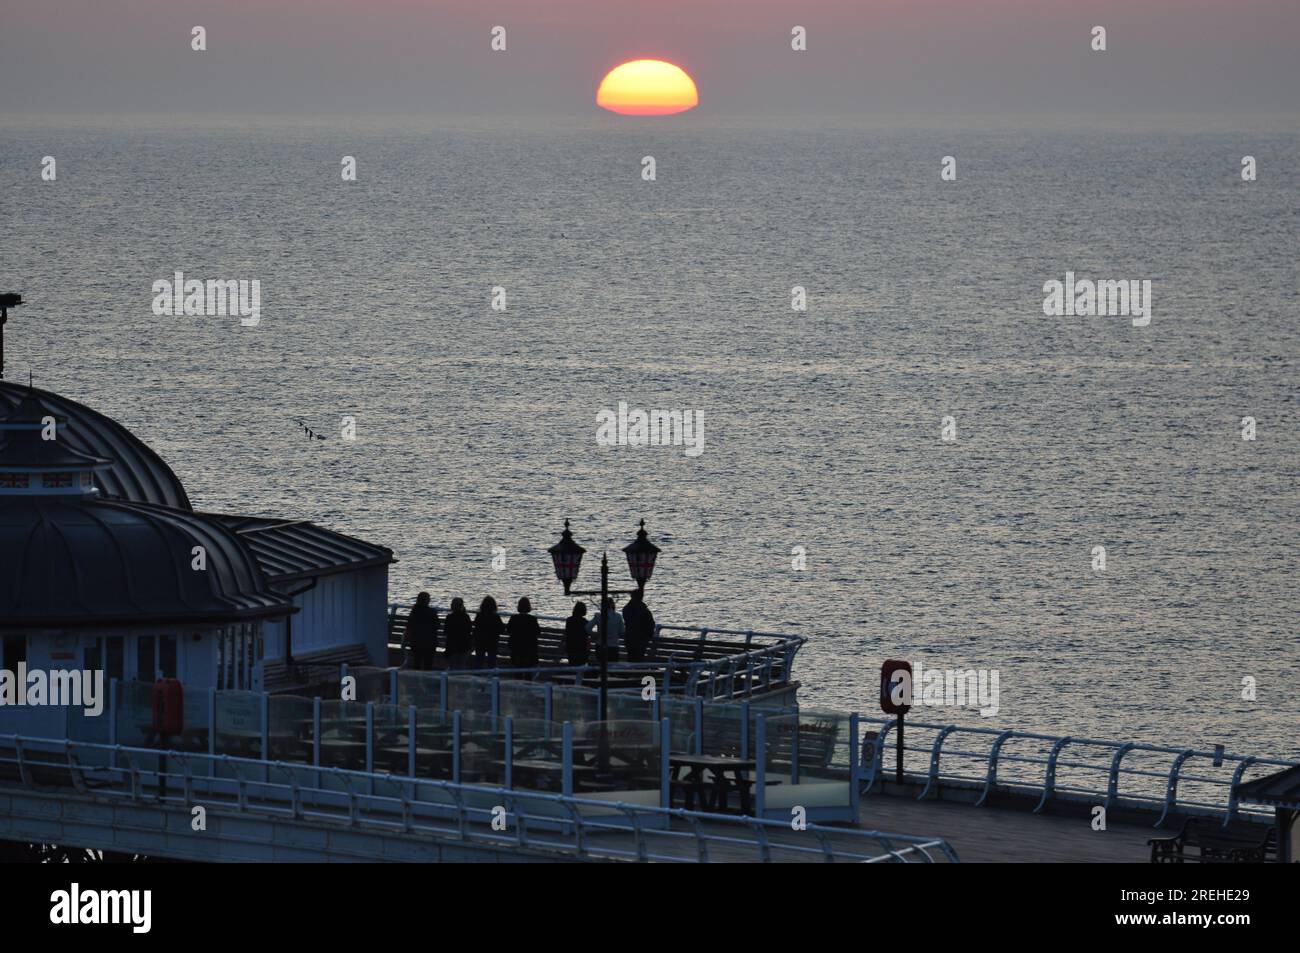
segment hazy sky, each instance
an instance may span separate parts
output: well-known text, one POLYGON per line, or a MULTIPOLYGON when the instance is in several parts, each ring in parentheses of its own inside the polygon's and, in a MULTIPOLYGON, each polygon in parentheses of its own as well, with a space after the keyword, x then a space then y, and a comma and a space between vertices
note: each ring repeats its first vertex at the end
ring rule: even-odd
POLYGON ((1295 112, 1300 81, 1300 0, 685 0, 0 0, 0 113, 392 113, 522 115, 595 115, 594 91, 605 70, 640 55, 666 58, 686 68, 700 85, 700 111, 721 114, 1089 113, 1176 112, 1249 113, 1295 112), (1098 23, 1108 29, 1108 52, 1090 51, 1090 28, 1098 23), (508 51, 491 53, 489 30, 497 23, 507 28, 508 51), (808 52, 791 52, 790 29, 798 23, 808 29, 808 52), (190 28, 207 28, 207 52, 190 50, 190 28))

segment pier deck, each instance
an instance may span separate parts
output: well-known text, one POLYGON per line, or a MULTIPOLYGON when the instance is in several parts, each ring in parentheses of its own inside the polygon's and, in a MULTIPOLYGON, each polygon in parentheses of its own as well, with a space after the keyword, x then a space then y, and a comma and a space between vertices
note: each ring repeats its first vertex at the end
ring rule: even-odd
POLYGON ((1170 832, 1145 826, 1109 822, 1105 831, 1093 831, 1088 817, 1035 814, 1020 810, 929 800, 921 802, 909 797, 882 795, 862 797, 860 828, 888 830, 923 830, 929 835, 949 840, 963 862, 1052 862, 1147 863, 1151 855, 1147 840, 1170 832))

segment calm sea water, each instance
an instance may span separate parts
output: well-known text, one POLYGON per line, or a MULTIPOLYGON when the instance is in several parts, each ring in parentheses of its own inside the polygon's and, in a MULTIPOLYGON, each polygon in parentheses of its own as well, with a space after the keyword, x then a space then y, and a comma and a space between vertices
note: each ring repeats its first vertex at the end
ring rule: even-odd
MULTIPOLYGON (((394 548, 393 599, 530 595, 543 613, 568 611, 545 554, 567 516, 589 553, 583 581, 595 585, 601 548, 620 556, 642 516, 663 553, 648 595, 660 621, 797 631, 810 639, 798 662, 805 702, 873 710, 879 661, 901 655, 934 667, 998 669, 1001 708, 992 725, 1300 756, 1300 654, 1295 570, 1300 543, 1297 237, 1299 138, 1286 126, 1131 129, 724 123, 690 117, 658 123, 85 122, 0 124, 3 289, 25 294, 6 334, 9 378, 27 377, 120 419, 170 461, 199 509, 306 518, 394 548), (260 279, 263 323, 153 315, 151 283, 179 269, 191 277, 260 279), (1044 318, 1042 284, 1070 270, 1082 277, 1152 280, 1155 307, 1149 328, 1120 317, 1044 318), (704 412, 706 452, 596 445, 596 414, 619 405, 704 412), (356 417, 358 441, 307 441, 293 418, 335 435, 341 415, 356 417), (1257 156, 1260 180, 1243 184, 1237 171, 1242 154, 1257 156), (341 182, 341 156, 357 157, 359 181, 341 182), (941 156, 957 157, 958 181, 939 180, 941 156), (807 288, 808 312, 791 311, 791 286, 807 288), (43 155, 58 159, 57 182, 40 181, 43 155), (507 311, 489 309, 492 286, 506 288, 507 311), (1240 439, 1244 416, 1258 419, 1257 440, 1240 439), (656 157, 657 181, 640 178, 644 155, 656 157), (1106 547, 1107 570, 1092 570, 1092 547, 1106 547), (944 416, 956 421, 956 442, 939 439, 944 416), (1242 677, 1256 679, 1256 700, 1242 699, 1242 677), (806 548, 807 570, 791 569, 796 546, 806 548)), ((926 720, 982 721, 973 710, 924 711, 926 720)))

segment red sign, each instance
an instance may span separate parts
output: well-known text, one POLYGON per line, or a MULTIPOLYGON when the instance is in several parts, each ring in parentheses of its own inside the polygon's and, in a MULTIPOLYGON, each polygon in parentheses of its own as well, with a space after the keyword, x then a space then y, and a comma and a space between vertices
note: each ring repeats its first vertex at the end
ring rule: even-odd
POLYGON ((909 661, 891 659, 884 662, 881 669, 881 691, 880 702, 882 711, 888 714, 901 715, 909 711, 912 694, 912 667, 909 661))
POLYGON ((152 698, 152 725, 154 732, 164 737, 177 736, 182 734, 184 725, 183 694, 182 682, 174 678, 164 678, 155 682, 152 698))

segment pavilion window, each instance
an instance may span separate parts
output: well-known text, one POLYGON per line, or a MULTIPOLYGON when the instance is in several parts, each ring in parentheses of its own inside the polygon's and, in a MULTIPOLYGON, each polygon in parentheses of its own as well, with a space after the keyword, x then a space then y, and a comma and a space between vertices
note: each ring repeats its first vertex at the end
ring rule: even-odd
POLYGON ((151 682, 161 678, 175 678, 177 669, 177 637, 173 635, 154 636, 150 635, 141 635, 137 641, 137 680, 151 682))
POLYGON ((177 651, 178 641, 176 635, 165 635, 160 637, 158 651, 158 663, 157 667, 163 677, 170 678, 177 678, 177 651))
POLYGON ((219 689, 229 689, 231 685, 231 630, 226 626, 220 630, 217 641, 218 647, 218 675, 217 684, 219 689))
POLYGON ((106 638, 105 669, 105 678, 107 682, 113 679, 123 680, 124 676, 124 667, 125 655, 124 636, 111 636, 106 638))
POLYGON ((254 684, 253 676, 259 656, 259 628, 258 623, 248 623, 246 627, 247 649, 247 661, 246 686, 251 690, 254 684))
POLYGON ((155 652, 155 636, 142 635, 137 638, 137 680, 151 682, 155 680, 156 665, 155 652))
POLYGON ((111 636, 109 637, 97 637, 84 649, 85 668, 90 671, 103 669, 106 682, 116 679, 122 680, 124 676, 124 636, 111 636))
POLYGON ((23 635, 6 635, 0 645, 0 667, 11 672, 16 672, 18 665, 26 661, 27 657, 27 637, 23 635))

